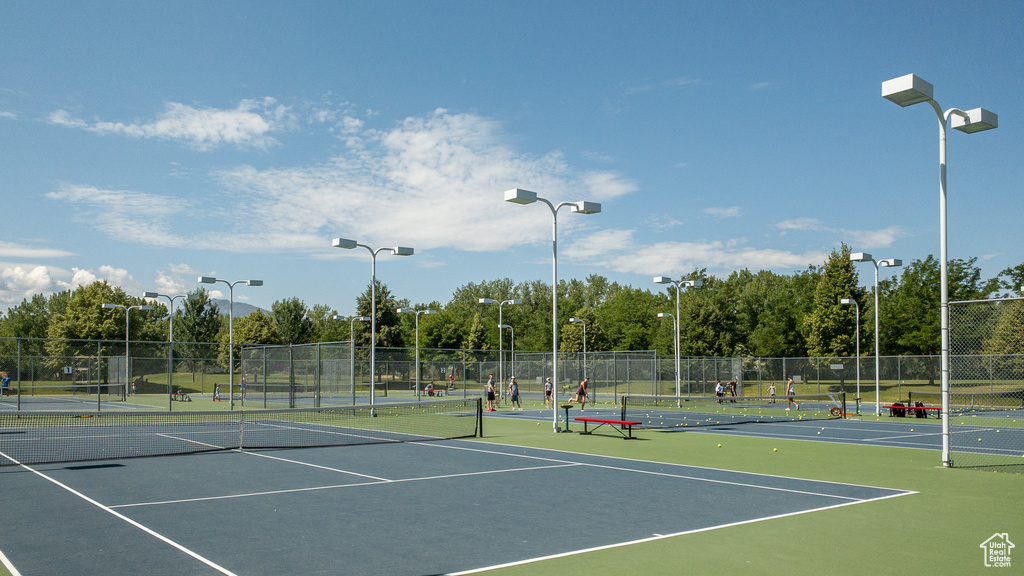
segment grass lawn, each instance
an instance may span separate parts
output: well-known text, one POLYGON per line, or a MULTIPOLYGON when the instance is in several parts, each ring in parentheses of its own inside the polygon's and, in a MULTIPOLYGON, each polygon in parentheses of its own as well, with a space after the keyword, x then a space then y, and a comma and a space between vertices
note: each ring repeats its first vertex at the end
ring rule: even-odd
MULTIPOLYGON (((984 570, 981 543, 996 533, 1008 533, 1009 540, 1024 542, 1024 475, 941 468, 939 452, 815 442, 732 437, 691 432, 679 433, 638 432, 642 441, 626 442, 613 435, 552 434, 551 425, 492 418, 485 419, 486 441, 760 473, 902 489, 919 492, 908 496, 720 529, 497 570, 495 574, 591 575, 624 572, 643 574, 732 574, 798 575, 886 573, 913 574, 975 574, 984 570)), ((551 487, 548 493, 553 505, 563 505, 572 487, 551 487)), ((568 509, 566 525, 551 528, 573 530, 614 529, 614 517, 606 527, 574 526, 568 509)), ((1024 552, 1012 567, 1002 573, 1024 573, 1024 552)), ((687 500, 679 499, 678 514, 687 514, 687 500)), ((727 487, 719 496, 729 498, 727 487)))

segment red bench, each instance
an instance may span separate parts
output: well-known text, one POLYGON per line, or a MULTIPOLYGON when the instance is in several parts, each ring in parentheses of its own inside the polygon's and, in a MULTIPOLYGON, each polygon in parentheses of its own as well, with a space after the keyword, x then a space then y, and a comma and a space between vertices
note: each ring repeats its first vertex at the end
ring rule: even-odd
POLYGON ((632 421, 603 419, 582 417, 578 417, 573 420, 584 423, 584 431, 579 433, 589 435, 602 426, 607 425, 621 434, 624 439, 637 439, 631 434, 632 426, 641 424, 641 421, 632 421), (587 423, 597 423, 598 425, 588 431, 587 423))

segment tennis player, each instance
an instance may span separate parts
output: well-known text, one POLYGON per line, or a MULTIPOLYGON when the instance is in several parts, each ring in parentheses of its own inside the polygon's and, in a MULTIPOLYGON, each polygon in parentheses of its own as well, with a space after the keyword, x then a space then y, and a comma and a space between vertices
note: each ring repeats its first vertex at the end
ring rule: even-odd
POLYGON ((800 409, 799 404, 795 402, 794 395, 795 397, 795 385, 792 377, 789 377, 787 384, 787 406, 786 410, 790 410, 791 406, 795 405, 797 411, 800 409))
POLYGON ((776 403, 775 399, 776 395, 776 387, 773 381, 768 388, 768 394, 770 398, 767 403, 776 403))
POLYGON ((487 411, 494 411, 495 393, 495 389, 493 377, 493 374, 491 374, 487 383, 486 388, 487 411))
POLYGON ((584 380, 580 383, 576 392, 576 395, 573 400, 578 400, 581 404, 581 411, 583 411, 588 397, 587 387, 589 382, 589 378, 584 378, 584 380))
POLYGON ((520 402, 520 397, 519 386, 514 375, 510 379, 509 389, 509 393, 513 410, 523 410, 520 402))
POLYGON ((213 401, 217 402, 221 401, 220 394, 220 384, 215 382, 214 389, 213 401))
POLYGON ((546 378, 544 385, 544 403, 546 408, 549 402, 553 402, 552 394, 553 392, 553 386, 551 382, 550 378, 546 378))

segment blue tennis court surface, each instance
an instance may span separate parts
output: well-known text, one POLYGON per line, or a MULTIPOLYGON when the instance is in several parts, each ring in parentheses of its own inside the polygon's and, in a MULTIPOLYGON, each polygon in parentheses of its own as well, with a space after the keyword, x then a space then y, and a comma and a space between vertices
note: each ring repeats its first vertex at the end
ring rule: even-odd
POLYGON ((850 505, 911 494, 903 490, 789 478, 457 440, 433 442, 265 451, 244 451, 0 469, 5 504, 0 509, 0 550, 21 574, 101 574, 124 573, 169 574, 423 574, 460 573, 715 528, 850 505), (592 505, 567 508, 582 488, 592 505), (719 498, 723 486, 729 489, 730 499, 719 498), (493 545, 499 540, 517 545, 493 545))

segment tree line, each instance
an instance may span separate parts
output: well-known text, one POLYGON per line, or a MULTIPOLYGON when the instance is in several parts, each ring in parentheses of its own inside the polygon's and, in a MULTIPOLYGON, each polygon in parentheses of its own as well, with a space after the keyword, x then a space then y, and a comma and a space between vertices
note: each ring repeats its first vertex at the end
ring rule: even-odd
MULTIPOLYGON (((706 273, 705 269, 694 270, 685 278, 702 282, 702 286, 684 289, 679 295, 680 355, 685 356, 748 356, 769 357, 854 356, 857 333, 855 307, 838 303, 844 298, 853 298, 860 308, 860 353, 874 354, 874 289, 860 287, 859 271, 874 275, 870 267, 857 267, 850 259, 850 248, 843 244, 822 264, 787 275, 766 271, 739 270, 722 279, 706 273)), ((412 347, 416 337, 414 314, 398 313, 399 308, 434 309, 437 315, 422 315, 419 322, 421 348, 497 350, 499 304, 479 304, 480 298, 521 301, 503 306, 502 321, 514 328, 516 350, 551 350, 551 286, 539 280, 517 283, 505 278, 468 284, 455 290, 450 301, 412 304, 408 299, 395 297, 384 283, 377 283, 378 347, 412 347)), ((558 282, 559 348, 565 352, 582 352, 585 323, 587 351, 655 350, 662 354, 673 354, 673 319, 656 317, 660 311, 676 315, 676 288, 656 289, 631 287, 595 275, 558 282), (570 316, 584 322, 569 323, 570 316)), ((0 336, 65 340, 124 340, 126 324, 123 309, 103 309, 101 304, 152 305, 152 310, 132 310, 128 323, 131 340, 166 342, 171 325, 166 303, 132 296, 102 280, 73 290, 34 296, 9 309, 0 324, 0 336)), ((930 255, 879 281, 881 355, 934 355, 940 352, 939 261, 930 255)), ((234 342, 240 344, 299 344, 355 339, 357 346, 369 345, 369 322, 351 322, 325 304, 309 306, 296 297, 275 301, 268 314, 261 310, 234 319, 234 342)), ((185 343, 229 343, 227 315, 200 286, 174 312, 174 341, 185 343)), ((994 278, 983 279, 976 258, 949 261, 949 300, 970 300, 1017 293, 1024 282, 1024 263, 1004 270, 994 278)), ((356 300, 357 316, 370 316, 370 286, 356 300)), ((68 355, 67 346, 54 342, 51 354, 68 355)), ((175 354, 186 358, 188 352, 180 349, 175 354)), ((506 348, 511 334, 504 333, 506 348)))

